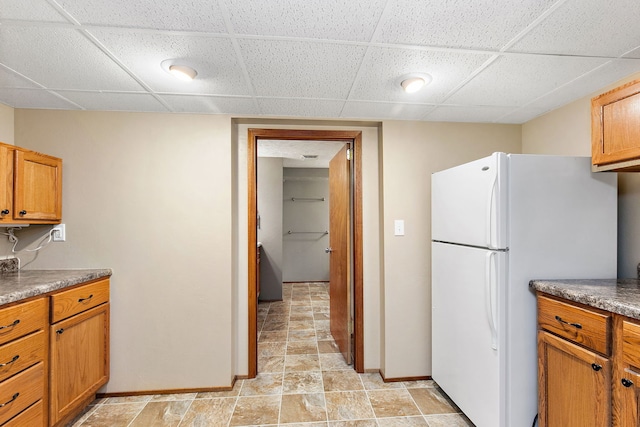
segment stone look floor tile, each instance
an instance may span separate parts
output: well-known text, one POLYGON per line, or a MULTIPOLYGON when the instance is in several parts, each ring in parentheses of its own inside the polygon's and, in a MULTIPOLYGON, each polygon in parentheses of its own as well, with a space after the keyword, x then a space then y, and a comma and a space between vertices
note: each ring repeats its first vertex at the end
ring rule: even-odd
POLYGON ((305 394, 290 394, 282 395, 282 400, 280 414, 280 423, 297 423, 306 422, 323 421, 327 419, 325 400, 323 393, 309 393, 305 394))
POLYGON ((303 354, 301 355, 287 355, 285 358, 285 372, 298 371, 320 371, 320 365, 319 358, 317 354, 303 354))
POLYGON ((459 414, 451 414, 447 415, 437 415, 425 416, 425 418, 429 427, 474 427, 474 425, 468 418, 463 415, 459 414))
POLYGON ((318 344, 318 349, 319 353, 339 353, 340 351, 335 341, 331 340, 323 341, 319 340, 317 346, 318 344))
POLYGON ((282 393, 282 385, 283 373, 259 373, 256 378, 249 381, 245 381, 240 392, 240 396, 274 395, 282 393))
POLYGON ((236 398, 215 398, 213 399, 200 399, 194 400, 181 422, 180 427, 225 427, 229 424, 236 402, 236 398))
POLYGON ((324 391, 344 391, 365 390, 359 375, 354 370, 338 370, 334 371, 322 371, 324 391))
POLYGON ((173 427, 178 426, 188 408, 192 404, 192 399, 187 400, 173 401, 150 401, 128 427, 146 427, 150 426, 159 427, 173 427))
POLYGON ((400 382, 391 382, 385 383, 379 373, 365 373, 361 374, 361 378, 364 385, 367 390, 390 389, 402 389, 406 387, 400 382))
POLYGON ((237 403, 230 421, 229 426, 243 426, 256 425, 277 424, 280 405, 281 396, 252 396, 250 397, 241 397, 237 398, 237 403))
POLYGON ((91 415, 82 423, 82 427, 127 427, 143 409, 147 403, 145 400, 141 402, 106 405, 99 405, 91 415))
POLYGON ((423 416, 415 416, 413 417, 403 417, 385 418, 381 418, 377 419, 379 427, 400 427, 404 426, 421 427, 427 427, 428 425, 423 416))
POLYGON ((401 417, 417 415, 421 415, 419 408, 417 407, 407 389, 400 389, 396 390, 374 390, 367 392, 375 414, 377 418, 392 417, 401 417))
POLYGON ((295 341, 287 343, 286 350, 286 355, 301 354, 318 354, 318 349, 316 341, 295 341))
POLYGON ((344 392, 326 392, 325 397, 327 408, 328 420, 345 420, 370 419, 375 417, 374 413, 369 402, 369 399, 365 391, 348 391, 344 392))
POLYGON ((435 388, 410 388, 408 391, 419 408, 424 415, 433 414, 438 414, 455 413, 459 411, 451 401, 442 392, 435 388))
POLYGON ((282 383, 282 393, 285 394, 314 393, 321 393, 324 391, 323 386, 323 378, 321 372, 311 371, 307 371, 303 372, 291 372, 284 374, 284 379, 282 383))
POLYGON ((258 348, 259 374, 255 379, 236 381, 232 389, 212 392, 116 397, 95 400, 67 427, 161 427, 170 426, 191 427, 279 426, 288 427, 394 427, 398 426, 431 427, 474 427, 471 423, 432 380, 384 383, 379 373, 357 374, 343 359, 329 331, 328 283, 313 284, 285 284, 283 288, 284 301, 271 303, 260 302, 258 309, 260 319, 258 348), (261 328, 281 328, 286 324, 287 330, 265 330, 261 328))
POLYGON ((327 353, 325 354, 319 354, 319 358, 321 367, 323 371, 334 370, 343 370, 347 369, 352 370, 354 369, 346 363, 342 354, 340 353, 327 353))

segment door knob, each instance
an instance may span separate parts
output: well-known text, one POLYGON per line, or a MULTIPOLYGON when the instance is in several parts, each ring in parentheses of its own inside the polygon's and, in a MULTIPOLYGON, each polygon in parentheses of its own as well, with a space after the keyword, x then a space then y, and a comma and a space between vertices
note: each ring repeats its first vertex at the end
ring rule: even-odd
POLYGON ((330 248, 325 248, 325 253, 329 253, 333 252, 332 248, 328 247, 330 248))

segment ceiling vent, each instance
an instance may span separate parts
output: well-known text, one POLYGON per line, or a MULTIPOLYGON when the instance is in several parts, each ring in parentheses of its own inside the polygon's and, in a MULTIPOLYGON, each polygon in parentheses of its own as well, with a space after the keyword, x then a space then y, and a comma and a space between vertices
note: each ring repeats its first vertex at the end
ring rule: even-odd
POLYGON ((316 155, 304 154, 303 157, 305 159, 317 159, 318 157, 318 155, 316 155))

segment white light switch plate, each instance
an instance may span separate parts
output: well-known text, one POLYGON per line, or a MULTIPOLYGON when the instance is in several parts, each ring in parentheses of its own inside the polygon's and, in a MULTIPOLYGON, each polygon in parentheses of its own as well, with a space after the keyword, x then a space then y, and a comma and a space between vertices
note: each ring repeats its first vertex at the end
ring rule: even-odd
POLYGON ((404 220, 395 220, 394 223, 394 235, 397 236, 403 236, 405 235, 404 226, 404 220))

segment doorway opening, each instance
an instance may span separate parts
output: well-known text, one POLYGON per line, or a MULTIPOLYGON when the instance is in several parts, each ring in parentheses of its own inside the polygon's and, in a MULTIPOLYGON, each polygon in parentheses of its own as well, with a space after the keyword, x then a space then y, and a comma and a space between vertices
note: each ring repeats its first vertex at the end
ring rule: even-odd
POLYGON ((363 258, 362 235, 362 135, 360 131, 333 131, 277 129, 249 129, 247 146, 248 164, 248 332, 248 378, 254 378, 258 372, 258 299, 257 280, 258 276, 256 251, 257 243, 258 210, 257 201, 257 152, 259 140, 338 141, 350 145, 350 191, 348 213, 350 227, 336 234, 350 234, 344 238, 349 242, 347 253, 339 257, 349 256, 349 274, 351 278, 351 293, 352 331, 344 331, 346 335, 351 337, 354 369, 358 372, 364 372, 363 354, 364 350, 363 335, 363 258))

